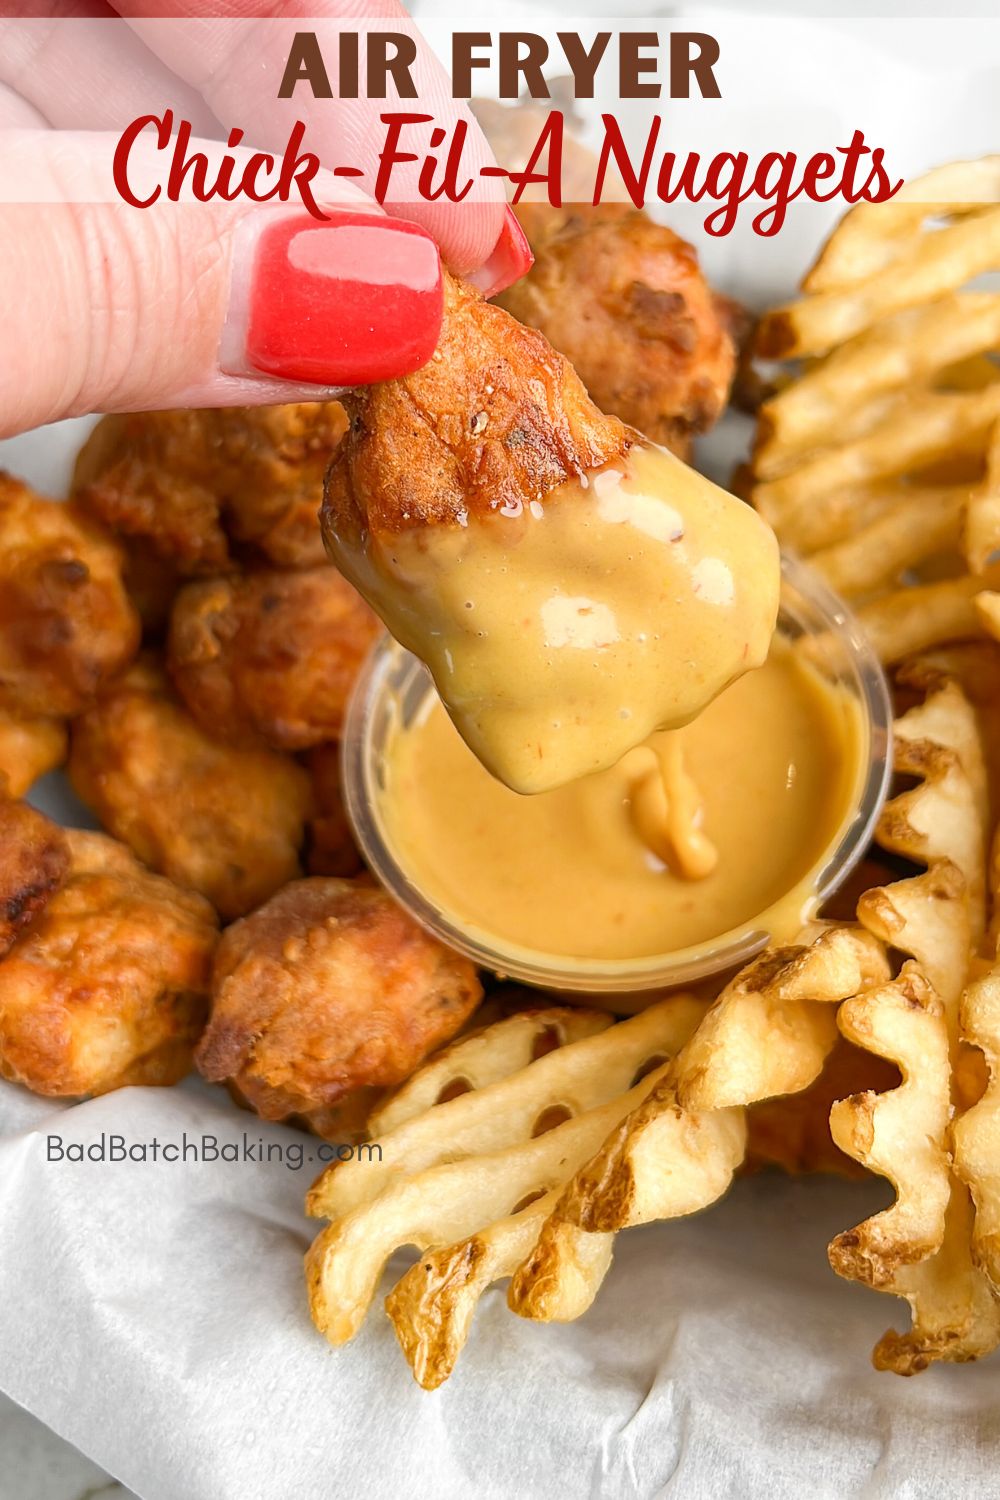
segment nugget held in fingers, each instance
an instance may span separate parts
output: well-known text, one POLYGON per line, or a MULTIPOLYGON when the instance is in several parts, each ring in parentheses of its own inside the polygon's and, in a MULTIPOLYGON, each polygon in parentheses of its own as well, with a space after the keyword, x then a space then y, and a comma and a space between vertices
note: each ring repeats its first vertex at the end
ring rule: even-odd
POLYGON ((300 572, 263 572, 194 582, 184 587, 174 603, 166 659, 173 681, 190 712, 205 729, 223 739, 246 743, 263 741, 278 749, 302 750, 338 737, 342 732, 347 702, 365 653, 383 629, 376 615, 335 568, 327 566, 300 572))
POLYGON ((122 553, 105 532, 73 506, 47 500, 13 477, 0 473, 0 712, 26 718, 71 716, 87 708, 102 685, 128 664, 139 644, 139 621, 122 584, 122 553))
POLYGON ((69 772, 74 788, 110 832, 127 843, 146 864, 206 896, 227 920, 247 913, 300 871, 299 852, 311 798, 307 773, 288 758, 270 750, 230 746, 207 736, 177 701, 154 658, 144 657, 73 725, 69 772))
POLYGON ((103 835, 59 830, 35 813, 31 825, 22 827, 21 857, 29 861, 42 846, 37 903, 0 963, 0 1074, 41 1094, 59 1096, 99 1094, 130 1085, 169 1085, 189 1071, 193 1047, 203 1026, 217 931, 214 914, 206 900, 146 871, 124 847, 103 835))
POLYGON ((292 568, 316 566, 325 560, 317 520, 324 471, 346 427, 346 416, 337 401, 264 407, 121 414, 104 417, 79 453, 74 480, 74 494, 82 506, 112 529, 175 565, 181 576, 214 574, 234 565, 234 550, 248 549, 259 564, 292 568))
POLYGON ((291 883, 251 916, 226 930, 215 964, 211 1021, 196 1054, 199 1071, 212 1082, 231 1081, 263 1118, 277 1119, 331 1109, 357 1089, 389 1086, 403 1081, 429 1052, 453 1037, 483 995, 474 967, 424 932, 387 894, 375 886, 353 881, 315 878, 291 883))
POLYGON ((574 370, 544 339, 452 277, 446 277, 442 336, 431 360, 412 375, 346 394, 351 425, 328 472, 321 524, 332 558, 388 624, 394 636, 427 664, 450 716, 466 742, 493 775, 520 793, 545 791, 611 765, 653 731, 689 723, 728 683, 765 659, 777 611, 780 569, 774 536, 747 507, 594 406, 574 370))

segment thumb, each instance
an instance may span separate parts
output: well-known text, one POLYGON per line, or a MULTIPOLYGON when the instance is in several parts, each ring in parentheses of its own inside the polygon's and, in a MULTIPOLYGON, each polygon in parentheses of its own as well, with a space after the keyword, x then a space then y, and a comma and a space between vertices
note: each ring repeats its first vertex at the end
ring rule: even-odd
MULTIPOLYGON (((116 136, 13 130, 0 133, 0 220, 0 322, 4 328, 5 358, 0 364, 0 436, 81 412, 258 403, 325 398, 346 386, 393 378, 425 364, 436 346, 442 314, 442 276, 437 246, 424 229, 388 216, 335 179, 310 184, 318 202, 334 204, 322 222, 293 202, 277 207, 240 203, 156 202, 146 209, 97 201, 106 194, 116 136), (30 191, 24 181, 26 162, 31 164, 30 191)), ((191 148, 219 158, 219 143, 193 142, 191 148)))

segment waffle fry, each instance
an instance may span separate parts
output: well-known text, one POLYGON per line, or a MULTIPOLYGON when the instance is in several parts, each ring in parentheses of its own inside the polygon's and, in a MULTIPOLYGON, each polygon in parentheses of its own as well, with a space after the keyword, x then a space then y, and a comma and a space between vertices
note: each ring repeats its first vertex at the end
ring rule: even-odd
POLYGON ((614 1023, 611 1014, 579 1007, 553 1007, 516 1014, 463 1037, 436 1053, 370 1116, 370 1134, 376 1138, 386 1134, 435 1105, 502 1080, 555 1049, 605 1030, 614 1023))
MULTIPOLYGON (((628 1021, 545 1054, 532 1063, 530 1050, 521 1066, 514 1060, 510 1071, 493 1082, 440 1103, 401 1122, 387 1134, 376 1139, 375 1159, 335 1162, 323 1173, 307 1197, 307 1210, 315 1216, 337 1218, 373 1200, 395 1182, 440 1164, 490 1153, 538 1137, 563 1121, 578 1117, 634 1086, 639 1071, 672 1056, 695 1028, 705 1006, 683 994, 655 1005, 628 1021)), ((516 1035, 510 1022, 500 1022, 479 1041, 497 1046, 498 1059, 511 1062, 511 1039, 516 1035)), ((554 1009, 540 1014, 546 1018, 543 1026, 534 1025, 533 1035, 544 1034, 545 1027, 573 1026, 573 1016, 554 1009)), ((477 1038, 460 1045, 469 1050, 477 1038)), ((436 1073, 438 1065, 432 1060, 428 1067, 436 1073)))
POLYGON ((883 662, 893 663, 942 643, 979 637, 990 625, 976 603, 980 591, 1000 588, 1000 431, 1000 294, 969 286, 982 272, 1000 270, 1000 157, 940 169, 912 182, 889 204, 859 206, 846 215, 803 282, 805 296, 763 317, 755 340, 759 357, 789 360, 761 408, 749 473, 741 477, 741 491, 772 524, 785 548, 807 555, 835 589, 858 602, 860 617, 883 662))
POLYGON ((855 1229, 837 1236, 830 1248, 831 1263, 839 1275, 880 1288, 890 1288, 900 1265, 923 1260, 940 1248, 950 1191, 946 1135, 950 1104, 947 1030, 942 1004, 913 961, 906 963, 897 979, 845 1002, 838 1015, 841 1032, 848 1040, 897 1064, 903 1076, 900 1086, 882 1094, 863 1093, 835 1102, 830 1115, 831 1136, 841 1151, 891 1182, 897 1194, 894 1204, 855 1229))
MULTIPOLYGON (((459 1051, 477 1044, 479 1070, 493 1081, 405 1119, 373 1146, 359 1172, 343 1171, 351 1163, 335 1163, 315 1184, 306 1203, 310 1213, 334 1219, 316 1240, 306 1260, 313 1320, 334 1344, 353 1337, 364 1318, 389 1254, 406 1244, 424 1251, 465 1240, 498 1221, 528 1211, 532 1200, 561 1185, 597 1148, 622 1117, 641 1102, 698 1022, 705 1004, 680 994, 655 1005, 633 1019, 569 1043, 532 1061, 526 1031, 516 1032, 507 1020, 451 1049, 467 1077, 469 1054, 459 1051), (494 1041, 503 1063, 488 1064, 485 1056, 494 1041), (515 1070, 500 1078, 495 1073, 508 1066, 515 1070)), ((577 1026, 571 1010, 552 1009, 532 1017, 536 1037, 544 1028, 577 1026)), ((436 1087, 442 1078, 438 1061, 427 1064, 436 1087)))
POLYGON ((963 1038, 985 1054, 989 1075, 986 1090, 981 1099, 955 1121, 952 1132, 955 1169, 969 1188, 975 1207, 972 1247, 974 1261, 983 1271, 995 1291, 1000 1293, 1000 966, 995 966, 968 987, 962 1002, 961 1019, 963 1038))
POLYGON ((656 1219, 679 1217, 709 1205, 725 1192, 747 1149, 745 1107, 754 1100, 803 1089, 817 1077, 836 1036, 833 1004, 874 979, 888 976, 883 950, 864 932, 821 925, 810 942, 766 952, 729 982, 676 1060, 634 1114, 625 1118, 593 1159, 574 1175, 543 1225, 534 1252, 512 1277, 508 1303, 519 1314, 544 1320, 565 1319, 583 1311, 576 1300, 560 1295, 564 1284, 576 1289, 575 1269, 587 1251, 586 1236, 606 1234, 656 1219))
POLYGON ((952 1172, 949 1151, 953 1068, 959 1057, 959 999, 984 922, 984 873, 988 802, 984 759, 974 712, 954 682, 944 682, 896 722, 896 769, 922 779, 887 805, 878 829, 878 841, 891 852, 927 864, 925 873, 865 893, 858 904, 859 919, 875 936, 911 956, 895 980, 862 993, 842 1006, 837 1021, 845 1038, 897 1064, 903 1079, 897 1088, 878 1094, 865 1092, 837 1102, 830 1113, 831 1134, 842 1151, 892 1183, 897 1195, 892 1207, 834 1238, 828 1252, 837 1273, 909 1301, 913 1327, 905 1334, 888 1331, 873 1352, 875 1367, 911 1375, 936 1360, 961 1361, 980 1357, 1000 1344, 1000 1307, 972 1257, 972 1203, 964 1183, 952 1172))

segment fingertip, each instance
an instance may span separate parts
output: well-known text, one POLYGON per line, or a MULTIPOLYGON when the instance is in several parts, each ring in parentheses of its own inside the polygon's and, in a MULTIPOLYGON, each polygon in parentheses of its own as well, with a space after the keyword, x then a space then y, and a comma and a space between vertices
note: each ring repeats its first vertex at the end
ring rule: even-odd
POLYGON ((487 298, 497 295, 529 271, 533 263, 533 254, 526 236, 512 208, 506 206, 502 228, 491 253, 482 264, 465 278, 487 298))

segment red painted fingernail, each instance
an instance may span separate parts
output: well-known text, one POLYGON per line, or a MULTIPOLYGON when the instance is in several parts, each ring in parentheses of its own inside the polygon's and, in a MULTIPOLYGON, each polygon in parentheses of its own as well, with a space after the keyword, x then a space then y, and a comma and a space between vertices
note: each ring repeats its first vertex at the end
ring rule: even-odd
MULTIPOLYGON (((249 286, 245 290, 244 360, 250 371, 277 379, 323 386, 347 386, 391 379, 416 370, 430 359, 439 337, 443 307, 442 272, 437 244, 421 227, 405 221, 342 211, 323 223, 305 215, 282 216, 265 225, 250 246, 249 286)), ((234 272, 234 304, 242 300, 234 272)))
POLYGON ((496 245, 485 263, 476 271, 465 278, 488 298, 497 294, 522 276, 531 268, 534 258, 528 241, 512 209, 508 206, 505 211, 504 225, 496 245))

